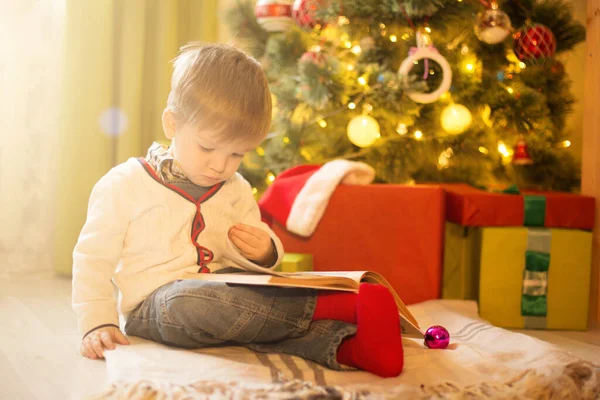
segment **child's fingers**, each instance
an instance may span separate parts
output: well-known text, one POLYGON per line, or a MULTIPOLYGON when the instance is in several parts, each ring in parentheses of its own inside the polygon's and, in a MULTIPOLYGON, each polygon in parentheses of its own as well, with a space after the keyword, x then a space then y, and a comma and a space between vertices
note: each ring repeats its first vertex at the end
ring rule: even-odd
POLYGON ((121 333, 121 331, 117 331, 115 335, 115 341, 119 344, 125 345, 129 345, 129 341, 126 336, 121 333))
POLYGON ((93 350, 99 358, 104 358, 103 353, 104 351, 102 343, 98 335, 94 335, 90 338, 91 344, 91 346, 93 350))
POLYGON ((237 238, 243 242, 250 246, 255 247, 260 245, 260 240, 255 236, 245 231, 244 231, 237 229, 232 229, 231 234, 231 236, 237 238))
POLYGON ((239 223, 234 226, 235 230, 236 229, 258 237, 260 237, 262 232, 264 232, 262 230, 253 226, 241 223, 239 223))
POLYGON ((236 247, 243 253, 246 255, 249 255, 253 253, 254 248, 243 241, 238 237, 232 234, 231 239, 231 240, 236 247))
POLYGON ((107 350, 112 350, 116 347, 109 333, 105 331, 100 333, 100 339, 104 348, 109 349, 107 350))
POLYGON ((82 355, 83 355, 91 359, 97 359, 98 357, 91 345, 91 343, 87 338, 82 344, 82 355))

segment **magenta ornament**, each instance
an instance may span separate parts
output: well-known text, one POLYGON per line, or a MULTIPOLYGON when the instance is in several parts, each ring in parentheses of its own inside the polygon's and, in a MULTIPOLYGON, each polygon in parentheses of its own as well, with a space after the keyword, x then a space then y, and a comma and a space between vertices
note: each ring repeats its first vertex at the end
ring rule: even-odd
POLYGON ((425 333, 424 342, 425 346, 431 349, 446 349, 450 342, 450 335, 448 331, 443 327, 438 325, 434 325, 427 329, 425 333))

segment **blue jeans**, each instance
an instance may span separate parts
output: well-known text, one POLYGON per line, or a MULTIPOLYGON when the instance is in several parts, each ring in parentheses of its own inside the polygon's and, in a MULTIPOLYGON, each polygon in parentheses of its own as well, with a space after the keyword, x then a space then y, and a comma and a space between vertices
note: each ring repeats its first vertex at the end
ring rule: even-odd
POLYGON ((125 333, 173 346, 189 348, 230 345, 244 346, 255 351, 285 353, 302 357, 337 370, 343 369, 336 359, 337 350, 342 340, 357 333, 355 325, 332 320, 311 321, 316 302, 316 291, 311 289, 234 285, 218 282, 195 280, 179 280, 162 286, 146 298, 128 317, 125 328, 125 333))

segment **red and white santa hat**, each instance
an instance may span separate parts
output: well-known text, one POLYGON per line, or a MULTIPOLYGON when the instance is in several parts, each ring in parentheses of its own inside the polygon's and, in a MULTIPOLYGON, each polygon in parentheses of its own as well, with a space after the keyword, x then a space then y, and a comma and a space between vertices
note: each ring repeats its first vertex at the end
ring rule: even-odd
POLYGON ((259 205, 265 221, 270 222, 274 220, 285 227, 290 232, 307 237, 312 235, 325 211, 330 198, 338 184, 363 185, 371 184, 375 176, 375 170, 365 163, 338 159, 322 165, 303 165, 289 169, 280 174, 260 199, 259 205))

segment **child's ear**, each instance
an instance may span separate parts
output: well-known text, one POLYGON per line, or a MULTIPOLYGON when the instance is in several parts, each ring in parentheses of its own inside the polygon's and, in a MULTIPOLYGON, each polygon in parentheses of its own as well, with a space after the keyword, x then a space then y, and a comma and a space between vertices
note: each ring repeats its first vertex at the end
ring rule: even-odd
POLYGON ((162 116, 162 123, 164 132, 167 139, 172 140, 175 136, 177 130, 177 126, 175 117, 172 111, 168 109, 164 109, 162 116))

